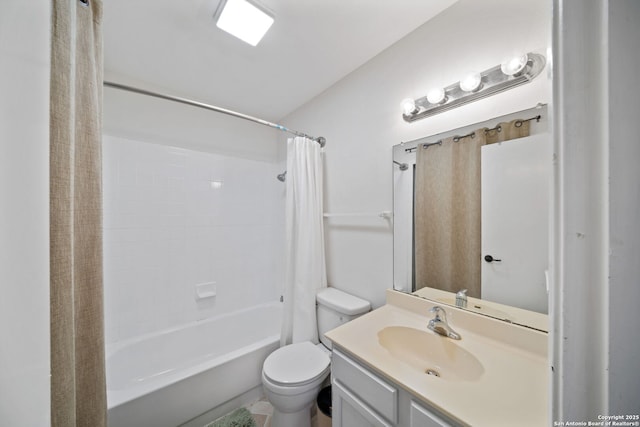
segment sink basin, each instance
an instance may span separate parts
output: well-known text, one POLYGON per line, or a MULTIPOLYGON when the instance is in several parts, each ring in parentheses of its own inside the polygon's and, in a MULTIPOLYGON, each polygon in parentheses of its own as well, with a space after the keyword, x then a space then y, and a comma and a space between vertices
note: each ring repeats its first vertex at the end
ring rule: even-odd
POLYGON ((451 339, 441 336, 430 331, 400 326, 392 326, 384 328, 378 332, 378 341, 392 356, 416 369, 425 375, 437 377, 443 380, 460 381, 474 381, 480 378, 484 372, 484 368, 478 359, 451 339))

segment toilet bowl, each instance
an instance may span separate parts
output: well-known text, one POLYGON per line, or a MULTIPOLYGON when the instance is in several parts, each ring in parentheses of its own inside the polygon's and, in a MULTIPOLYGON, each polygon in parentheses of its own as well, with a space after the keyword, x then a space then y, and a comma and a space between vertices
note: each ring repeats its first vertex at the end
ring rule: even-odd
POLYGON ((317 309, 318 331, 323 343, 315 345, 310 342, 292 344, 279 348, 268 356, 263 364, 262 379, 265 394, 274 409, 271 425, 275 427, 310 427, 310 409, 325 379, 330 375, 330 342, 324 338, 324 333, 370 310, 370 304, 366 301, 333 288, 324 288, 317 293, 317 309))
POLYGON ((286 346, 269 355, 263 364, 262 380, 266 396, 274 408, 272 426, 289 427, 298 427, 309 426, 310 419, 309 410, 324 381, 330 373, 330 360, 328 355, 323 352, 310 342, 305 342, 286 346))

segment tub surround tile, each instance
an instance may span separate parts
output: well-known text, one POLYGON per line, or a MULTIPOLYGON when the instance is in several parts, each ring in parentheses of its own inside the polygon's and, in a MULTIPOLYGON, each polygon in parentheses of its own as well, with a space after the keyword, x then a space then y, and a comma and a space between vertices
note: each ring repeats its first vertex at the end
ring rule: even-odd
POLYGON ((164 146, 104 134, 103 143, 104 230, 106 339, 109 344, 237 310, 244 307, 277 300, 283 272, 277 252, 271 248, 283 245, 284 227, 284 187, 275 177, 283 167, 279 164, 164 146), (218 293, 214 303, 196 301, 194 287, 197 283, 217 281, 218 293), (212 186, 213 180, 222 184, 212 186))

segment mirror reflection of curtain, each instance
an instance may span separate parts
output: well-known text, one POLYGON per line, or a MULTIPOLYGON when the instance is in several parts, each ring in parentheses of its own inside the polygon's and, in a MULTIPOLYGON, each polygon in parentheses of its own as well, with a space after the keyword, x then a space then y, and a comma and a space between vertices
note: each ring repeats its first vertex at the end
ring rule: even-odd
POLYGON ((414 231, 415 289, 430 287, 451 292, 467 289, 469 296, 481 298, 481 145, 529 136, 529 121, 515 120, 508 123, 502 123, 494 129, 478 129, 470 135, 455 142, 453 138, 444 139, 441 144, 419 145, 417 151, 415 176, 414 231))
POLYGON ((502 122, 492 129, 485 129, 486 140, 486 144, 496 143, 529 136, 530 132, 530 121, 517 119, 510 122, 502 122))

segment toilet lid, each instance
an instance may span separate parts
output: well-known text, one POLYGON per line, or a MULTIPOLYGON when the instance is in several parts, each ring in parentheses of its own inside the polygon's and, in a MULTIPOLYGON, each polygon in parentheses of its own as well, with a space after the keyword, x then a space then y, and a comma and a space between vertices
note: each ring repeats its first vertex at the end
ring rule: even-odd
POLYGON ((303 342, 282 347, 270 354, 266 359, 263 366, 263 373, 272 381, 285 385, 306 383, 324 374, 329 367, 330 363, 329 357, 323 352, 310 342, 303 342))

